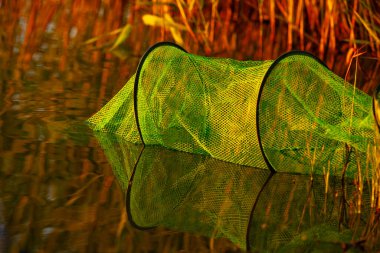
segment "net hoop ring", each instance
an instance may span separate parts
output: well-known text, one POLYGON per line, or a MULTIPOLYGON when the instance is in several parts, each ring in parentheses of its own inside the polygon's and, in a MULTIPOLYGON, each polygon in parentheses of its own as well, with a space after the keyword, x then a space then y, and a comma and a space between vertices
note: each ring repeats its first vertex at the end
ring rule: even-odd
POLYGON ((294 50, 295 51, 290 51, 279 56, 271 65, 266 72, 262 80, 258 94, 257 102, 256 107, 256 127, 257 131, 256 132, 259 145, 262 155, 269 169, 273 172, 277 172, 276 170, 269 160, 265 152, 262 142, 260 132, 260 110, 261 100, 262 94, 266 84, 267 80, 271 74, 271 73, 278 64, 285 59, 291 56, 299 55, 300 56, 306 56, 311 58, 329 70, 330 70, 326 64, 320 59, 314 55, 308 52, 304 51, 294 50))

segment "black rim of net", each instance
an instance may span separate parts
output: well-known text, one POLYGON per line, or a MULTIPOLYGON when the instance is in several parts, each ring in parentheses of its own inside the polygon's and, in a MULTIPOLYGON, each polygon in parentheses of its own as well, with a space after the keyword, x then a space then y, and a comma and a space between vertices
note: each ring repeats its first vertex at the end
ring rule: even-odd
POLYGON ((265 86, 265 84, 271 73, 278 64, 283 60, 288 57, 297 55, 310 57, 329 70, 330 70, 326 64, 324 62, 314 55, 305 51, 294 50, 283 54, 276 59, 271 65, 266 72, 262 80, 259 91, 258 96, 256 107, 256 122, 257 136, 260 149, 266 163, 269 168, 272 172, 276 172, 275 168, 272 165, 266 155, 265 152, 264 148, 262 144, 260 132, 260 119, 259 114, 262 94, 265 86))
POLYGON ((375 100, 377 100, 380 94, 380 85, 379 83, 372 97, 372 110, 373 116, 375 120, 375 123, 377 128, 377 132, 380 132, 380 120, 377 116, 376 111, 376 107, 375 100))
POLYGON ((178 45, 174 43, 170 42, 159 42, 150 47, 144 54, 141 59, 138 65, 135 78, 133 95, 134 99, 134 111, 136 123, 140 138, 143 145, 145 145, 144 139, 143 138, 139 120, 138 113, 138 95, 139 79, 143 65, 144 65, 145 61, 149 54, 157 48, 163 46, 171 46, 183 51, 184 53, 188 53, 185 49, 178 45))

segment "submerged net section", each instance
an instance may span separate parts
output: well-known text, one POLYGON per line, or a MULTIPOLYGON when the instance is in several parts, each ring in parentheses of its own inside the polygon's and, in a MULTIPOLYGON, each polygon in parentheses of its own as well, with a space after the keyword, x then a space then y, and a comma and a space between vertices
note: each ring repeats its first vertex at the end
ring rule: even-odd
POLYGON ((132 176, 135 166, 144 147, 140 144, 136 144, 129 142, 117 135, 113 134, 99 132, 95 132, 95 136, 103 150, 106 156, 109 163, 111 164, 114 176, 116 177, 118 181, 122 191, 127 191, 129 181, 132 176))
POLYGON ((261 252, 263 248, 267 252, 342 252, 342 244, 352 245, 350 243, 361 240, 370 219, 370 201, 371 197, 370 188, 365 185, 361 190, 355 185, 351 183, 342 183, 341 177, 332 177, 327 182, 324 176, 315 176, 314 180, 310 180, 310 176, 306 175, 282 173, 275 173, 261 193, 252 214, 248 237, 249 245, 253 252, 261 252))
POLYGON ((253 252, 305 252, 311 248, 329 252, 341 251, 342 243, 349 245, 353 242, 360 240, 370 221, 370 189, 366 185, 361 189, 351 182, 342 182, 341 177, 314 176, 312 181, 309 175, 282 173, 272 173, 268 170, 258 169, 221 161, 204 155, 198 155, 166 149, 159 146, 146 146, 143 150, 140 145, 134 145, 112 135, 98 133, 96 136, 112 166, 113 171, 127 197, 126 201, 129 221, 138 228, 150 228, 161 227, 179 232, 189 232, 213 238, 226 238, 243 249, 251 248, 253 252))
POLYGON ((246 235, 252 208, 261 190, 271 174, 270 170, 256 169, 250 169, 245 166, 224 162, 210 157, 165 149, 161 147, 150 146, 145 148, 137 165, 127 199, 128 210, 132 222, 139 227, 147 228, 156 227, 163 227, 175 230, 197 233, 205 236, 219 238, 227 238, 242 248, 246 248, 246 235))
POLYGON ((125 194, 129 220, 136 228, 147 228, 162 227, 179 231, 194 233, 209 237, 220 238, 226 238, 242 248, 246 248, 246 242, 249 223, 253 206, 270 177, 272 173, 268 170, 251 168, 214 159, 209 156, 198 155, 166 149, 158 146, 147 146, 142 149, 141 145, 132 144, 112 134, 100 133, 95 136, 102 147, 107 158, 112 167, 113 172, 125 194))
POLYGON ((176 45, 165 43, 159 43, 151 48, 143 57, 136 73, 116 96, 88 121, 94 130, 115 133, 132 142, 160 146, 190 153, 208 155, 214 158, 242 165, 274 170, 303 173, 340 173, 346 166, 348 174, 353 175, 359 167, 364 171, 367 166, 367 158, 369 146, 373 145, 374 123, 370 96, 360 91, 337 76, 314 57, 306 53, 291 52, 274 61, 239 61, 228 59, 202 57, 187 53, 176 45))

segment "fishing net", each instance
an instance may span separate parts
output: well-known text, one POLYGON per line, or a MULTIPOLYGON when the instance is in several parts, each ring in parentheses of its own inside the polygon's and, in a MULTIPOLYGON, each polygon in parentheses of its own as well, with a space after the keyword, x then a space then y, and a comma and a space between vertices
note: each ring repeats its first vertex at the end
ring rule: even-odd
POLYGON ((367 186, 360 190, 353 183, 342 183, 341 177, 328 177, 316 175, 312 181, 309 175, 282 173, 272 173, 268 170, 251 168, 241 165, 225 162, 206 155, 200 155, 166 149, 158 146, 147 146, 143 149, 116 136, 103 133, 96 135, 126 196, 127 210, 130 222, 138 228, 150 228, 159 227, 182 232, 188 232, 213 238, 226 238, 243 249, 251 249, 255 252, 305 252, 312 248, 327 252, 341 251, 342 243, 349 244, 359 239, 369 219, 370 203, 370 194, 367 186))
POLYGON ((373 144, 374 126, 371 97, 343 80, 328 69, 323 63, 313 56, 304 52, 290 52, 273 61, 238 61, 230 59, 203 57, 187 53, 177 45, 169 43, 159 43, 148 50, 141 60, 136 73, 119 92, 98 112, 87 121, 94 130, 115 133, 132 142, 160 146, 190 153, 208 155, 215 158, 237 164, 277 171, 320 174, 340 172, 344 169, 348 176, 356 173, 359 167, 363 170, 368 167, 368 151, 373 144))

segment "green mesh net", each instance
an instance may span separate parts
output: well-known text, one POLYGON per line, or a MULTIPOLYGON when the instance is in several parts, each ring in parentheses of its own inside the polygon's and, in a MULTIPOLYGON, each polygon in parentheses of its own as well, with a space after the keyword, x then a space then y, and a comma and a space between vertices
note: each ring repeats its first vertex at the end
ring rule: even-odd
POLYGON ((119 137, 103 133, 96 134, 112 167, 113 171, 126 195, 127 210, 130 222, 139 228, 163 227, 172 230, 193 233, 215 238, 226 238, 243 249, 252 249, 252 252, 310 252, 310 250, 325 252, 341 252, 343 243, 349 244, 360 239, 369 219, 370 205, 370 194, 367 185, 360 191, 353 183, 342 183, 341 177, 315 176, 312 181, 309 175, 282 173, 273 173, 269 170, 252 168, 219 160, 206 155, 199 155, 167 149, 157 146, 146 146, 143 150, 141 145, 136 145, 126 141, 119 137))
POLYGON ((93 130, 115 133, 132 142, 148 145, 159 145, 167 148, 191 153, 208 155, 214 158, 237 164, 277 171, 318 174, 340 172, 345 167, 347 175, 353 175, 359 166, 363 169, 368 168, 369 154, 374 140, 374 123, 371 97, 347 83, 328 69, 324 64, 313 56, 304 52, 290 52, 273 61, 240 61, 218 58, 210 58, 189 54, 175 44, 167 43, 159 43, 149 49, 142 59, 135 74, 120 91, 97 113, 88 120, 93 130))

